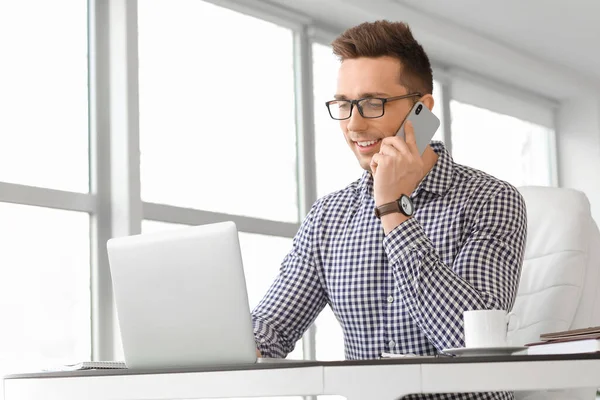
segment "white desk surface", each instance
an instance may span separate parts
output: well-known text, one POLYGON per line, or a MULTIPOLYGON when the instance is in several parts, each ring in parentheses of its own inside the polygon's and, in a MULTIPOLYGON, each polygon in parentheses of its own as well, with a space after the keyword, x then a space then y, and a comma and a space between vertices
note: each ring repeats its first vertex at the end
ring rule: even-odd
POLYGON ((588 387, 600 387, 600 354, 588 354, 549 356, 525 356, 413 358, 328 362, 302 362, 262 363, 243 366, 174 370, 100 370, 22 374, 7 376, 4 382, 5 400, 110 400, 155 400, 232 397, 281 396, 335 394, 343 396, 350 400, 367 399, 396 399, 408 393, 426 393, 566 389, 588 387))

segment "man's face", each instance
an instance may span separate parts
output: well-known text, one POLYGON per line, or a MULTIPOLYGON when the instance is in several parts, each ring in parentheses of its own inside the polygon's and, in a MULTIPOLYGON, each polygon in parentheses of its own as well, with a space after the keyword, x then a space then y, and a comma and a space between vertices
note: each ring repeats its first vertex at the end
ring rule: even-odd
MULTIPOLYGON (((399 83, 399 76, 401 69, 400 61, 390 57, 382 57, 378 58, 366 58, 348 59, 342 62, 339 71, 336 98, 343 98, 351 100, 369 97, 378 97, 385 98, 408 94, 407 89, 399 83)), ((348 144, 356 156, 362 168, 370 171, 370 162, 373 155, 378 152, 383 138, 394 135, 418 98, 413 97, 386 103, 384 116, 377 118, 362 118, 355 104, 350 119, 340 121, 340 126, 348 144)))

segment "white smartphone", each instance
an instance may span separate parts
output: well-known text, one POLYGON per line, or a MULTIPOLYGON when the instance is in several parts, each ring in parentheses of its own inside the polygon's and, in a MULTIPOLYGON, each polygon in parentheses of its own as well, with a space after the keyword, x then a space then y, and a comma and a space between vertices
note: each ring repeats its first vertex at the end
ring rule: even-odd
POLYGON ((396 135, 405 139, 404 128, 406 121, 410 120, 413 124, 415 135, 416 143, 420 153, 422 155, 426 147, 430 142, 440 125, 440 120, 421 102, 414 103, 415 104, 397 132, 396 135))

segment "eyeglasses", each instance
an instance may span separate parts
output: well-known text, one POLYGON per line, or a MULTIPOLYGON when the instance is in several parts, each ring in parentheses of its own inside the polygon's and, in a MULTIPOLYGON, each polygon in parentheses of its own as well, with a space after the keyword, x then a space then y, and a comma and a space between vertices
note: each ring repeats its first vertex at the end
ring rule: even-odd
POLYGON ((378 118, 384 116, 385 104, 388 102, 413 97, 421 97, 421 93, 412 93, 404 95, 386 98, 375 98, 373 97, 354 100, 333 100, 325 103, 332 119, 337 120, 342 120, 349 119, 352 115, 353 106, 356 105, 360 114, 364 118, 378 118))

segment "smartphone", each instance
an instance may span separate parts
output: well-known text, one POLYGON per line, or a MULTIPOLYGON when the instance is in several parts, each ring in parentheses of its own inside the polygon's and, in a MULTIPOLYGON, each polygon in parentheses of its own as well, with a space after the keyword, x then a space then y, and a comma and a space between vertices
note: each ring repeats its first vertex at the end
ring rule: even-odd
POLYGON ((430 142, 440 125, 440 120, 421 102, 414 103, 415 104, 397 132, 396 135, 405 139, 404 126, 407 121, 412 121, 414 129, 417 147, 421 155, 422 155, 426 147, 430 142))

